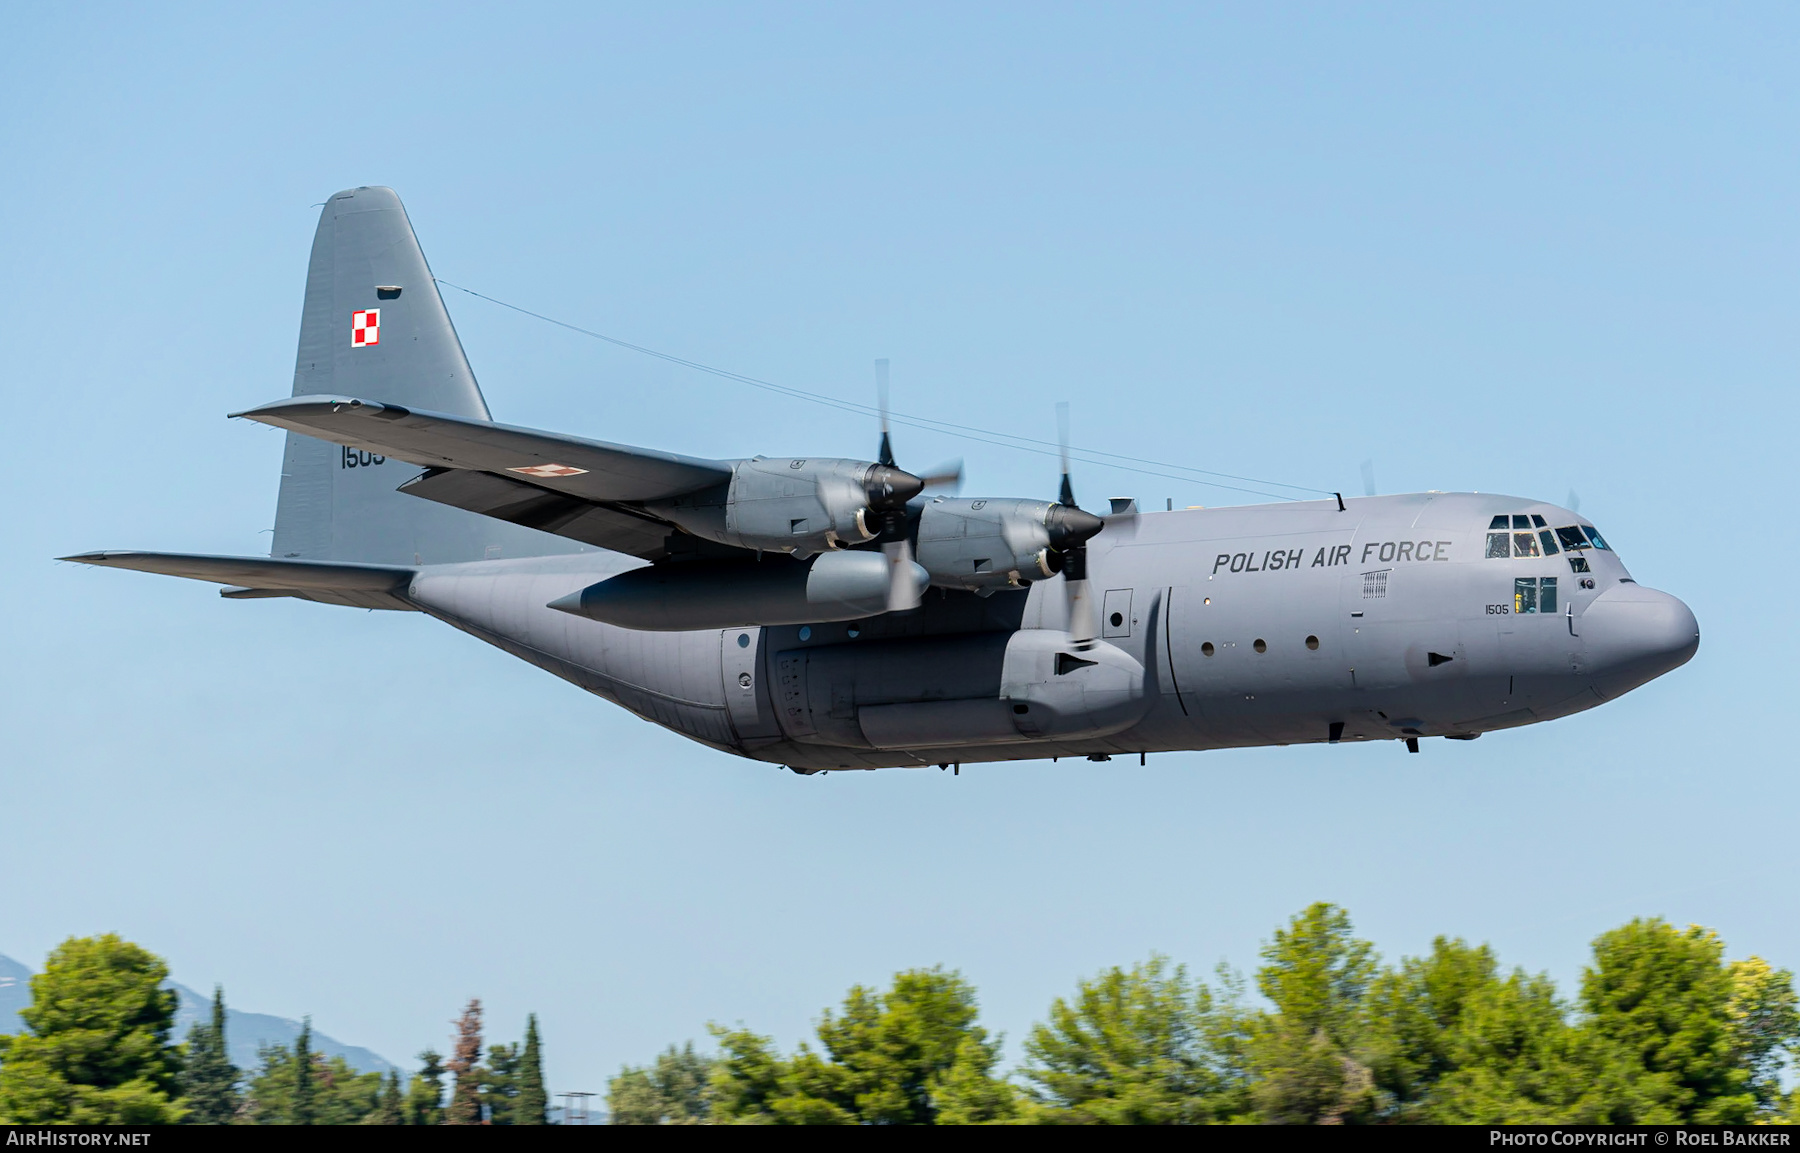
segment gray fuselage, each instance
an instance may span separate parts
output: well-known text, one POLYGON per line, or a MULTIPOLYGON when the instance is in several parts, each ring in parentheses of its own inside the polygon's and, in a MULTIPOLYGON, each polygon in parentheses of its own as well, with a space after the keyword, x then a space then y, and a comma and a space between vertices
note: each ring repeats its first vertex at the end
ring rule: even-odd
POLYGON ((1569 550, 1555 529, 1587 523, 1557 506, 1497 495, 1428 493, 1333 501, 1161 512, 1112 519, 1090 545, 1090 574, 1101 617, 1101 643, 1085 650, 1070 644, 1059 577, 987 596, 933 588, 920 609, 845 623, 672 632, 638 632, 552 610, 547 604, 644 562, 605 551, 422 567, 404 596, 416 607, 670 729, 715 748, 808 771, 1432 736, 1466 737, 1584 711, 1688 661, 1699 645, 1696 618, 1676 597, 1636 585, 1615 553, 1600 545, 1569 550), (1527 519, 1508 555, 1491 530, 1499 517, 1527 519))

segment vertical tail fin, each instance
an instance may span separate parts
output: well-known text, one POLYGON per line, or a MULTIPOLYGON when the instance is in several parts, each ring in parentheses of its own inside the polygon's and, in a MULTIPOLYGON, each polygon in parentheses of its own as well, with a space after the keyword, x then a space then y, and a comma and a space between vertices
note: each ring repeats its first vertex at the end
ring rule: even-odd
MULTIPOLYGON (((335 394, 485 420, 492 419, 399 197, 386 187, 363 187, 336 193, 323 208, 311 252, 292 395, 335 394)), ((436 563, 573 551, 573 543, 394 491, 417 472, 412 466, 289 432, 285 452, 272 551, 274 557, 401 564, 436 563)))

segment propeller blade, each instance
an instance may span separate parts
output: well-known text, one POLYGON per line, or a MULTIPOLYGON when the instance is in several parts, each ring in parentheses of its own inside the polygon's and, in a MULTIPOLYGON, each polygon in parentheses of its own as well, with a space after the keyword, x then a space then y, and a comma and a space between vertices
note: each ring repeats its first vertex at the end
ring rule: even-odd
POLYGON ((923 589, 918 582, 909 541, 904 537, 882 543, 881 549, 888 564, 887 612, 906 611, 920 606, 923 589))
POLYGON ((1062 507, 1053 509, 1046 523, 1053 547, 1060 553, 1069 632, 1073 646, 1078 650, 1091 649, 1098 639, 1098 616, 1087 577, 1087 541, 1107 526, 1105 520, 1079 508, 1074 495, 1069 457, 1069 404, 1062 402, 1057 405, 1059 436, 1059 455, 1062 469, 1059 502, 1062 507))
POLYGON ((1110 503, 1111 509, 1109 513, 1103 516, 1107 530, 1117 537, 1134 538, 1137 527, 1139 512, 1135 499, 1127 498, 1111 498, 1110 503))
POLYGON ((927 488, 947 488, 954 492, 960 489, 963 479, 963 462, 959 459, 940 466, 936 469, 920 476, 927 488))
POLYGON ((1069 402, 1058 402, 1057 407, 1059 434, 1059 453, 1062 473, 1059 499, 1061 503, 1073 507, 1077 504, 1073 492, 1068 449, 1069 437, 1069 402))
POLYGON ((1362 462, 1361 471, 1365 494, 1372 497, 1377 493, 1375 479, 1373 462, 1371 458, 1362 462))
POLYGON ((1570 512, 1579 514, 1580 498, 1577 492, 1572 488, 1568 492, 1566 506, 1570 512))
POLYGON ((889 391, 889 360, 885 358, 875 360, 875 364, 881 437, 878 463, 891 467, 896 464, 892 448, 889 427, 888 407, 889 391))
POLYGON ((1063 577, 1068 616, 1068 630, 1073 646, 1079 650, 1091 648, 1098 637, 1098 617, 1087 577, 1087 550, 1085 542, 1064 550, 1063 577))

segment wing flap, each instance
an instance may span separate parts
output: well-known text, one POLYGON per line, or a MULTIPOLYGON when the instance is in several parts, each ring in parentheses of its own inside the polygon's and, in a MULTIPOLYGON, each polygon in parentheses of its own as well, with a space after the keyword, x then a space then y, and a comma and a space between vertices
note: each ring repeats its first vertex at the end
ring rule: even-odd
POLYGON ((667 555, 666 540, 675 527, 638 511, 605 506, 491 473, 457 469, 433 469, 400 486, 401 492, 600 547, 655 561, 667 555))
POLYGON ((698 491, 730 480, 731 464, 713 461, 345 397, 305 396, 276 401, 234 415, 426 467, 474 470, 589 501, 609 502, 658 500, 698 491))

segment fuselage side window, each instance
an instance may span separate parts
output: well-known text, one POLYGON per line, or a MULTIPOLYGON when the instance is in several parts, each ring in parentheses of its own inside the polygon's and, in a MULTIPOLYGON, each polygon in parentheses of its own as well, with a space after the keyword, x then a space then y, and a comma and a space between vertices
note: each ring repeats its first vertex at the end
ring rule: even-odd
POLYGON ((1511 554, 1510 537, 1508 532, 1490 532, 1487 537, 1487 558, 1508 559, 1511 554))
POLYGON ((1572 573, 1587 573, 1591 571, 1588 561, 1584 556, 1578 555, 1570 555, 1568 559, 1572 573))
POLYGON ((1554 535, 1549 529, 1541 529, 1538 534, 1545 556, 1556 555, 1558 550, 1554 535))
POLYGON ((1529 614, 1537 612, 1537 578, 1515 578, 1514 614, 1529 614))
POLYGON ((1590 526, 1584 526, 1586 535, 1592 542, 1594 547, 1611 552, 1610 547, 1604 540, 1596 529, 1590 526))
POLYGON ((1591 547, 1580 526, 1568 526, 1555 530, 1564 550, 1573 552, 1591 547))
POLYGON ((1558 578, 1552 577, 1544 577, 1539 580, 1539 594, 1538 599, 1539 611, 1543 613, 1557 613, 1558 585, 1558 578))
POLYGON ((1514 556, 1520 558, 1534 558, 1540 555, 1537 539, 1531 531, 1514 532, 1514 556))

